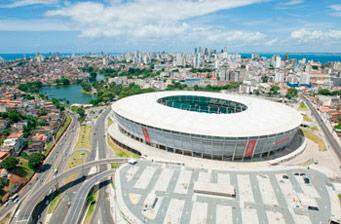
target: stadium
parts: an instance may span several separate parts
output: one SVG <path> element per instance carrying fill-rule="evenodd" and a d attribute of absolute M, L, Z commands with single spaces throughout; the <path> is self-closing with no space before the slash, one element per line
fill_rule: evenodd
<path fill-rule="evenodd" d="M 286 148 L 293 140 L 296 135 L 303 117 L 295 110 L 285 105 L 255 97 L 206 92 L 178 91 L 166 91 L 142 94 L 128 97 L 117 101 L 112 104 L 112 111 L 110 116 L 118 128 L 120 133 L 130 137 L 132 141 L 138 141 L 153 147 L 157 150 L 161 150 L 196 157 L 219 160 L 251 160 L 268 157 Z"/>

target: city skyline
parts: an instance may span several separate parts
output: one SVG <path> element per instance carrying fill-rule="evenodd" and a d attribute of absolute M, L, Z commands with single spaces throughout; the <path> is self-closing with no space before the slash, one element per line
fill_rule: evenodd
<path fill-rule="evenodd" d="M 289 0 L 276 0 L 264 1 L 260 0 L 226 1 L 221 0 L 207 1 L 188 1 L 184 0 L 170 1 L 141 0 L 135 1 L 104 0 L 100 1 L 25 0 L 7 0 L 0 3 L 0 53 L 47 52 L 120 52 L 140 50 L 145 51 L 191 51 L 196 46 L 201 46 L 218 49 L 227 46 L 230 51 L 237 52 L 327 52 L 334 53 L 341 52 L 341 4 L 334 0 L 319 1 Z"/>

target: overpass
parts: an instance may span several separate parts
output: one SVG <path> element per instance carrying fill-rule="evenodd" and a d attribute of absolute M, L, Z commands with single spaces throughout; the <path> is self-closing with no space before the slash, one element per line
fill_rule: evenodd
<path fill-rule="evenodd" d="M 98 182 L 104 181 L 107 178 L 111 176 L 115 173 L 116 169 L 111 169 L 99 173 L 92 177 L 87 180 L 84 183 L 79 190 L 75 196 L 70 208 L 69 209 L 65 219 L 64 220 L 63 224 L 71 224 L 69 223 L 77 224 L 81 222 L 82 214 L 86 204 L 87 196 L 94 185 Z"/>
<path fill-rule="evenodd" d="M 13 221 L 10 223 L 22 224 L 26 223 L 30 223 L 34 209 L 39 202 L 52 192 L 49 191 L 55 187 L 58 188 L 64 179 L 76 173 L 76 174 L 80 172 L 84 175 L 84 171 L 94 166 L 98 166 L 103 165 L 114 163 L 126 163 L 128 159 L 124 158 L 110 158 L 108 159 L 104 159 L 88 162 L 70 169 L 63 173 L 57 176 L 53 179 L 40 187 L 30 195 L 27 196 L 21 204 L 15 215 Z M 114 170 L 109 170 L 112 171 Z"/>

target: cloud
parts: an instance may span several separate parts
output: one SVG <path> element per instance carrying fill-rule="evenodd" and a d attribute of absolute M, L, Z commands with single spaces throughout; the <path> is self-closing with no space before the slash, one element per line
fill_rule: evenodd
<path fill-rule="evenodd" d="M 34 5 L 44 4 L 45 5 L 50 4 L 54 4 L 58 2 L 58 0 L 15 0 L 10 3 L 1 5 L 0 4 L 0 8 L 14 8 L 27 6 Z"/>
<path fill-rule="evenodd" d="M 282 2 L 281 5 L 284 6 L 291 6 L 298 5 L 304 3 L 304 0 L 288 0 L 290 1 Z"/>
<path fill-rule="evenodd" d="M 157 40 L 202 41 L 216 42 L 227 41 L 227 42 L 240 41 L 250 42 L 260 40 L 265 38 L 265 34 L 258 32 L 253 32 L 238 30 L 228 30 L 211 26 L 190 25 L 187 20 L 193 18 L 202 16 L 223 10 L 255 4 L 264 0 L 177 0 L 170 1 L 166 0 L 143 0 L 127 1 L 111 0 L 108 5 L 92 2 L 86 2 L 78 3 L 54 10 L 50 10 L 45 15 L 49 17 L 63 17 L 71 19 L 77 26 L 83 37 L 97 38 L 101 37 L 124 38 L 131 40 L 144 40 L 148 41 Z"/>
<path fill-rule="evenodd" d="M 314 30 L 301 29 L 291 32 L 291 38 L 297 40 L 301 42 L 311 42 L 324 41 L 328 41 L 329 43 L 332 41 L 341 41 L 341 30 L 329 30 L 325 31 L 319 30 Z"/>
<path fill-rule="evenodd" d="M 279 42 L 277 38 L 276 38 L 269 40 L 264 43 L 266 46 L 273 46 L 277 44 Z"/>
<path fill-rule="evenodd" d="M 341 16 L 341 4 L 333 4 L 335 5 L 330 5 L 329 7 L 332 11 L 333 12 L 329 15 L 335 16 L 339 16 L 337 17 Z"/>

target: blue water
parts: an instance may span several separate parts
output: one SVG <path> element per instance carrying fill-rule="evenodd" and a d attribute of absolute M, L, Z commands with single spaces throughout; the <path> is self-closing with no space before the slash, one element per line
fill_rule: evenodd
<path fill-rule="evenodd" d="M 91 100 L 95 98 L 95 97 L 91 95 L 85 94 L 82 92 L 82 88 L 80 84 L 72 84 L 74 85 L 62 86 L 45 86 L 39 91 L 50 98 L 55 98 L 60 99 L 64 101 L 68 101 L 71 104 L 88 104 Z M 96 79 L 97 81 L 101 81 L 105 79 L 106 78 L 102 75 L 97 75 Z"/>
<path fill-rule="evenodd" d="M 288 53 L 288 59 L 293 59 L 300 60 L 304 58 L 308 60 L 312 60 L 316 62 L 321 62 L 319 63 L 325 64 L 331 62 L 341 62 L 341 53 L 330 54 L 326 53 Z M 262 57 L 270 58 L 274 55 L 280 55 L 282 59 L 285 57 L 285 53 L 259 53 L 259 56 Z M 241 56 L 244 58 L 251 58 L 251 53 L 241 53 Z"/>
<path fill-rule="evenodd" d="M 76 85 L 62 86 L 46 86 L 42 88 L 40 92 L 46 95 L 50 98 L 55 98 L 67 101 L 71 104 L 88 104 L 93 97 L 93 96 L 86 94 L 85 95 L 82 91 L 82 87 L 80 85 L 74 84 Z"/>
<path fill-rule="evenodd" d="M 1 54 L 0 52 L 0 57 L 4 59 L 5 60 L 16 60 L 25 58 L 28 59 L 33 58 L 38 54 L 34 53 L 19 53 Z M 101 55 L 99 54 L 80 53 L 42 53 L 40 54 L 46 57 L 57 55 L 61 57 L 69 57 L 75 55 L 75 56 L 90 55 Z M 118 55 L 121 53 L 109 53 L 105 55 Z"/>
<path fill-rule="evenodd" d="M 14 60 L 26 58 L 27 59 L 33 58 L 38 54 L 34 53 L 24 53 L 22 54 L 0 54 L 0 57 L 4 59 L 5 60 Z M 58 54 L 58 56 L 66 57 L 67 56 L 72 56 L 72 53 L 60 53 L 62 54 Z M 45 57 L 51 56 L 57 54 L 45 53 L 43 54 L 41 54 Z"/>

